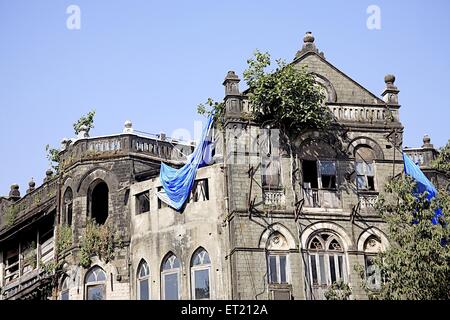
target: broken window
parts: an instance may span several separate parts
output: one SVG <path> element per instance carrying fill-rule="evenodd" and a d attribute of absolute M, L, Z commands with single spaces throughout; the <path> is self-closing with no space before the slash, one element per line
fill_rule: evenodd
<path fill-rule="evenodd" d="M 145 213 L 150 211 L 150 200 L 149 191 L 147 191 L 136 195 L 136 214 L 140 214 Z"/>
<path fill-rule="evenodd" d="M 71 226 L 72 222 L 73 202 L 73 193 L 71 188 L 67 188 L 67 189 L 64 194 L 63 200 L 63 204 L 62 209 L 63 209 L 62 216 L 62 224 L 66 224 L 70 226 Z"/>
<path fill-rule="evenodd" d="M 106 300 L 106 275 L 103 269 L 95 265 L 86 275 L 85 279 L 85 284 L 86 300 Z"/>
<path fill-rule="evenodd" d="M 322 189 L 330 189 L 335 190 L 336 188 L 336 165 L 335 161 L 322 161 L 322 160 L 319 162 L 320 166 L 320 180 Z"/>
<path fill-rule="evenodd" d="M 163 261 L 161 273 L 162 293 L 162 300 L 179 300 L 179 283 L 180 263 L 178 259 L 174 254 L 170 253 Z"/>
<path fill-rule="evenodd" d="M 321 161 L 309 160 L 302 160 L 303 180 L 303 185 L 305 189 L 330 189 L 335 190 L 337 186 L 336 181 L 336 161 L 319 160 Z"/>
<path fill-rule="evenodd" d="M 210 273 L 211 263 L 210 258 L 208 253 L 205 249 L 201 248 L 194 253 L 191 263 L 192 294 L 193 300 L 206 300 L 211 298 L 210 283 Z"/>
<path fill-rule="evenodd" d="M 357 148 L 355 152 L 355 169 L 357 177 L 356 178 L 356 182 L 358 190 L 364 190 L 375 191 L 375 184 L 374 175 L 375 177 L 374 168 L 374 152 L 370 147 L 366 146 L 362 146 Z"/>
<path fill-rule="evenodd" d="M 168 204 L 163 201 L 158 197 L 158 209 L 167 208 L 168 206 Z M 157 188 L 158 193 L 161 192 L 165 192 L 162 186 L 161 186 Z"/>
<path fill-rule="evenodd" d="M 138 270 L 137 285 L 138 289 L 137 292 L 137 296 L 138 300 L 150 300 L 150 290 L 149 286 L 150 276 L 149 267 L 147 263 L 143 260 L 142 260 L 139 265 Z"/>
<path fill-rule="evenodd" d="M 208 179 L 199 179 L 194 182 L 190 198 L 189 197 L 189 202 L 193 201 L 194 202 L 199 202 L 208 201 L 209 199 L 209 192 Z"/>
<path fill-rule="evenodd" d="M 303 187 L 306 189 L 318 189 L 318 176 L 317 165 L 317 161 L 308 160 L 304 160 L 302 161 L 303 181 Z"/>
<path fill-rule="evenodd" d="M 95 220 L 95 222 L 101 225 L 105 223 L 108 217 L 109 205 L 109 190 L 107 185 L 104 181 L 100 181 L 95 184 L 90 193 L 90 198 L 89 196 L 90 204 L 90 217 Z"/>

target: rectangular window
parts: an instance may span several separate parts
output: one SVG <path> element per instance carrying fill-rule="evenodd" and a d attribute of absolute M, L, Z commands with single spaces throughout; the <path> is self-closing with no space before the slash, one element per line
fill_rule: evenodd
<path fill-rule="evenodd" d="M 61 292 L 61 300 L 69 300 L 69 290 L 65 290 Z"/>
<path fill-rule="evenodd" d="M 150 211 L 150 206 L 149 191 L 147 191 L 136 195 L 136 214 L 140 214 L 145 213 Z"/>
<path fill-rule="evenodd" d="M 288 283 L 287 274 L 287 256 L 285 255 L 271 255 L 268 257 L 269 261 L 269 283 L 277 283 L 284 284 Z"/>
<path fill-rule="evenodd" d="M 335 263 L 334 256 L 329 256 L 329 261 L 331 277 L 331 283 L 336 282 L 336 276 Z"/>
<path fill-rule="evenodd" d="M 203 269 L 201 270 L 195 270 L 194 272 L 195 284 L 195 299 L 198 300 L 206 299 L 210 299 L 210 294 L 209 273 L 209 269 Z"/>
<path fill-rule="evenodd" d="M 316 257 L 315 255 L 311 255 L 310 257 L 311 261 L 311 268 L 313 283 L 314 285 L 318 285 L 317 269 L 316 264 Z"/>
<path fill-rule="evenodd" d="M 320 283 L 324 285 L 328 284 L 327 283 L 327 278 L 325 272 L 325 264 L 324 257 L 323 255 L 319 255 L 319 265 L 321 281 Z"/>
<path fill-rule="evenodd" d="M 208 201 L 209 199 L 209 192 L 208 179 L 200 179 L 195 181 L 192 190 L 191 195 L 189 199 L 189 202 L 193 201 L 194 202 L 199 202 Z"/>
<path fill-rule="evenodd" d="M 105 289 L 105 285 L 103 284 L 98 284 L 100 285 L 87 286 L 87 300 L 105 300 L 105 293 L 104 295 Z"/>
<path fill-rule="evenodd" d="M 381 286 L 382 281 L 381 274 L 379 267 L 374 263 L 374 256 L 365 256 L 366 278 L 367 284 L 366 282 L 367 286 L 370 290 L 378 290 L 382 287 Z"/>
<path fill-rule="evenodd" d="M 269 256 L 270 279 L 270 283 L 278 283 L 277 270 L 277 265 L 276 256 Z"/>
<path fill-rule="evenodd" d="M 320 161 L 320 170 L 322 186 L 322 189 L 336 189 L 336 163 L 333 161 Z"/>
<path fill-rule="evenodd" d="M 374 164 L 373 162 L 369 163 L 362 161 L 357 161 L 355 164 L 355 169 L 357 176 L 356 180 L 357 186 L 359 190 L 366 190 L 373 191 L 375 190 L 374 173 Z"/>
<path fill-rule="evenodd" d="M 179 299 L 178 288 L 178 273 L 169 273 L 171 274 L 166 274 L 163 276 L 164 284 L 164 300 L 177 300 Z"/>
<path fill-rule="evenodd" d="M 262 178 L 262 182 L 263 188 L 273 188 L 275 189 L 281 187 L 281 169 L 280 160 L 274 157 L 268 158 L 270 157 L 263 157 L 261 166 Z"/>
<path fill-rule="evenodd" d="M 162 201 L 158 198 L 158 209 L 160 209 L 168 207 L 168 203 L 167 205 L 166 203 Z M 162 186 L 157 188 L 157 192 L 162 192 L 164 191 Z"/>
<path fill-rule="evenodd" d="M 148 279 L 144 279 L 139 281 L 139 300 L 149 300 L 149 286 Z"/>
<path fill-rule="evenodd" d="M 317 165 L 317 161 L 302 160 L 302 164 L 303 178 L 304 187 L 306 188 L 313 189 L 317 189 L 318 187 L 318 178 Z"/>

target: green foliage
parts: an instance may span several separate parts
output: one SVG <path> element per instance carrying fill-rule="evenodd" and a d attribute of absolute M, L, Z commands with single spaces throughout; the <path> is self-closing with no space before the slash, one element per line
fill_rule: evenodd
<path fill-rule="evenodd" d="M 14 205 L 11 205 L 5 209 L 5 225 L 8 227 L 12 226 L 14 223 L 17 217 L 20 210 L 18 206 Z"/>
<path fill-rule="evenodd" d="M 73 243 L 72 229 L 71 226 L 67 225 L 60 225 L 57 231 L 56 244 L 56 251 L 58 255 L 71 247 Z"/>
<path fill-rule="evenodd" d="M 54 172 L 59 172 L 59 167 L 60 159 L 59 150 L 55 148 L 50 147 L 50 146 L 48 143 L 45 148 L 45 149 L 47 153 L 47 158 L 49 162 L 49 166 L 53 168 L 56 171 Z"/>
<path fill-rule="evenodd" d="M 323 104 L 325 96 L 312 75 L 306 71 L 306 67 L 297 68 L 292 64 L 288 64 L 281 60 L 277 60 L 277 67 L 272 72 L 265 72 L 265 70 L 271 63 L 269 54 L 256 51 L 253 58 L 247 61 L 248 67 L 244 72 L 244 79 L 247 83 L 249 87 L 249 94 L 250 104 L 256 120 L 262 123 L 267 122 L 272 124 L 288 135 L 296 134 L 307 129 L 327 129 L 332 119 L 331 112 Z"/>
<path fill-rule="evenodd" d="M 93 127 L 94 129 L 94 119 L 96 112 L 95 110 L 92 110 L 85 115 L 80 117 L 80 118 L 77 122 L 73 124 L 73 128 L 76 135 L 80 132 L 80 129 L 83 125 L 87 127 L 87 134 Z"/>
<path fill-rule="evenodd" d="M 439 154 L 437 158 L 432 162 L 432 167 L 439 170 L 443 171 L 448 175 L 450 176 L 450 139 L 449 139 L 446 145 L 439 150 Z"/>
<path fill-rule="evenodd" d="M 381 274 L 386 280 L 381 286 L 381 290 L 377 293 L 376 298 L 381 299 L 409 299 L 413 300 L 444 299 L 450 299 L 450 228 L 446 227 L 448 223 L 448 214 L 450 210 L 450 196 L 444 192 L 439 193 L 437 197 L 430 202 L 426 198 L 426 194 L 421 195 L 418 200 L 412 193 L 415 183 L 408 177 L 403 176 L 392 180 L 386 185 L 386 193 L 381 195 L 376 205 L 377 209 L 387 223 L 390 246 L 386 251 L 381 253 L 375 258 L 374 263 L 379 269 Z M 441 219 L 441 225 L 432 225 L 432 219 L 435 214 L 434 210 L 440 207 L 446 216 Z M 444 239 L 449 243 L 445 246 L 441 245 Z"/>
<path fill-rule="evenodd" d="M 313 76 L 303 68 L 298 68 L 281 60 L 277 60 L 277 66 L 274 71 L 266 72 L 265 70 L 271 63 L 269 54 L 256 51 L 253 58 L 247 61 L 248 67 L 244 72 L 244 79 L 248 86 L 248 95 L 252 113 L 244 115 L 246 119 L 256 121 L 260 123 L 268 123 L 281 130 L 288 135 L 293 135 L 307 129 L 315 129 L 324 130 L 328 128 L 332 119 L 331 112 L 323 104 L 325 96 Z M 214 112 L 217 119 L 222 119 L 225 109 L 223 102 L 216 102 L 210 98 L 207 102 L 199 105 L 197 110 L 199 114 L 209 115 Z"/>
<path fill-rule="evenodd" d="M 348 300 L 352 293 L 352 291 L 348 284 L 342 281 L 338 281 L 340 282 L 333 282 L 333 283 L 324 294 L 325 298 L 328 300 Z"/>
<path fill-rule="evenodd" d="M 223 118 L 225 111 L 225 106 L 223 102 L 217 102 L 210 98 L 208 98 L 208 100 L 204 103 L 199 104 L 197 107 L 197 111 L 200 115 L 204 115 L 208 117 L 212 114 L 214 113 L 214 119 L 219 125 L 223 125 Z"/>
<path fill-rule="evenodd" d="M 110 261 L 113 257 L 114 249 L 114 235 L 111 229 L 108 225 L 99 225 L 93 220 L 89 220 L 87 223 L 84 235 L 81 242 L 81 246 L 79 258 L 81 266 L 85 268 L 89 267 L 91 263 L 91 257 L 97 256 L 102 259 L 106 262 Z"/>

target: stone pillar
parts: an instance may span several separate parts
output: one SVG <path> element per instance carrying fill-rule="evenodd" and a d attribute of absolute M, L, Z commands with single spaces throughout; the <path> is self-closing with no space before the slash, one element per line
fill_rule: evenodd
<path fill-rule="evenodd" d="M 400 92 L 396 86 L 394 85 L 395 79 L 396 79 L 394 75 L 390 74 L 389 74 L 385 76 L 384 80 L 386 84 L 386 86 L 384 90 L 381 95 L 382 95 L 384 101 L 388 104 L 394 105 L 398 105 L 398 93 Z"/>
<path fill-rule="evenodd" d="M 225 119 L 239 119 L 241 115 L 242 109 L 242 96 L 239 90 L 239 84 L 240 80 L 238 76 L 236 75 L 234 71 L 228 71 L 227 75 L 223 83 L 225 87 L 225 96 L 224 100 L 225 106 Z"/>

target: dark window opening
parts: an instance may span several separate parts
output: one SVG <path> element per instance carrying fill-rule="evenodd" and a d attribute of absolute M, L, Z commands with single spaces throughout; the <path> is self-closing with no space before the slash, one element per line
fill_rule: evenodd
<path fill-rule="evenodd" d="M 136 195 L 136 214 L 140 214 L 145 213 L 150 211 L 150 206 L 149 191 Z"/>
<path fill-rule="evenodd" d="M 318 181 L 317 176 L 318 178 L 317 167 L 317 161 L 304 160 L 302 161 L 303 179 L 303 183 L 305 188 L 311 189 L 317 189 L 318 187 Z"/>
<path fill-rule="evenodd" d="M 200 179 L 195 181 L 192 190 L 191 196 L 189 200 L 189 202 L 194 201 L 192 202 L 208 201 L 209 199 L 209 192 L 208 179 Z"/>
<path fill-rule="evenodd" d="M 73 195 L 72 191 L 69 187 L 64 194 L 63 201 L 63 205 L 62 210 L 63 208 L 62 217 L 62 223 L 71 226 L 72 224 L 73 201 Z"/>
<path fill-rule="evenodd" d="M 369 176 L 367 177 L 368 181 L 368 190 L 374 191 L 375 189 L 374 178 L 373 176 Z"/>
<path fill-rule="evenodd" d="M 163 201 L 158 197 L 158 209 L 160 209 L 168 207 L 168 204 Z M 162 186 L 157 188 L 157 192 L 164 192 L 164 190 Z"/>
<path fill-rule="evenodd" d="M 101 182 L 96 185 L 92 191 L 91 196 L 91 218 L 95 220 L 96 223 L 101 224 L 105 223 L 108 217 L 109 205 L 108 206 L 109 196 L 109 191 L 108 187 L 105 182 Z"/>
<path fill-rule="evenodd" d="M 322 178 L 322 188 L 325 189 L 336 189 L 336 176 L 334 176 L 322 175 L 321 180 Z"/>

